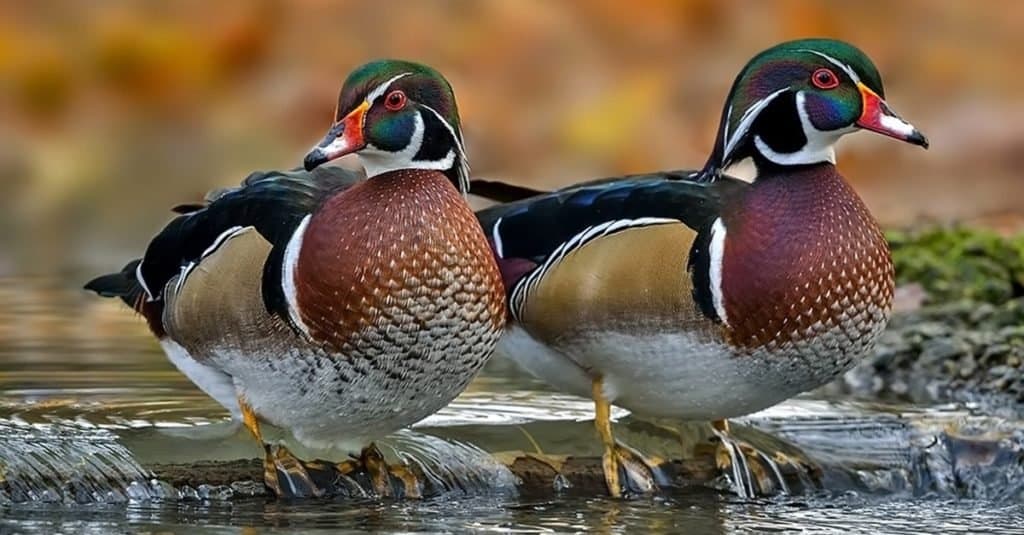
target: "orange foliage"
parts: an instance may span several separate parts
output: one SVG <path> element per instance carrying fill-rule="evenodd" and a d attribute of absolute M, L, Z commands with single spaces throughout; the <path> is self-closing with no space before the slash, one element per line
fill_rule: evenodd
<path fill-rule="evenodd" d="M 7 138 L 0 153 L 0 183 L 21 183 L 5 200 L 21 208 L 0 215 L 0 234 L 19 237 L 32 228 L 49 249 L 73 256 L 78 244 L 119 244 L 108 236 L 129 220 L 140 243 L 167 217 L 163 207 L 193 198 L 207 188 L 234 184 L 251 169 L 293 166 L 328 124 L 339 84 L 350 68 L 375 57 L 403 57 L 432 64 L 450 76 L 459 98 L 475 173 L 537 186 L 554 186 L 602 175 L 701 165 L 711 144 L 724 98 L 735 73 L 752 54 L 783 39 L 822 34 L 858 43 L 880 65 L 891 104 L 932 138 L 933 150 L 927 153 L 861 133 L 840 146 L 841 165 L 885 222 L 901 224 L 925 218 L 965 218 L 993 212 L 1023 210 L 1024 182 L 1019 179 L 1019 139 L 1024 138 L 1024 81 L 1016 56 L 1023 49 L 1024 5 L 1010 0 L 979 3 L 915 0 L 905 2 L 653 0 L 572 2 L 526 1 L 263 1 L 252 3 L 186 1 L 118 3 L 42 1 L 0 3 L 0 131 Z"/>

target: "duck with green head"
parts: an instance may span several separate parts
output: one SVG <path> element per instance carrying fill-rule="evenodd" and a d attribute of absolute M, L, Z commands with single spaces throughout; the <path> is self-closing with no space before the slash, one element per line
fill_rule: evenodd
<path fill-rule="evenodd" d="M 419 496 L 422 485 L 403 467 L 387 467 L 371 441 L 433 414 L 466 388 L 492 352 L 505 322 L 504 290 L 485 237 L 465 200 L 468 170 L 454 95 L 447 81 L 432 68 L 404 61 L 377 61 L 354 70 L 341 89 L 337 110 L 327 137 L 306 156 L 304 171 L 255 173 L 239 187 L 216 196 L 203 206 L 188 206 L 153 239 L 144 255 L 120 272 L 98 278 L 86 286 L 101 295 L 119 297 L 142 314 L 172 361 L 198 386 L 222 404 L 263 443 L 260 421 L 288 430 L 303 446 L 348 450 L 360 460 L 379 495 Z M 361 463 L 309 463 L 297 460 L 285 447 L 265 444 L 265 483 L 280 496 L 322 496 L 340 474 L 350 474 Z M 339 168 L 317 168 L 323 163 L 355 152 L 367 170 L 368 181 Z"/>
<path fill-rule="evenodd" d="M 783 43 L 756 55 L 738 75 L 726 102 L 711 155 L 703 169 L 599 180 L 478 211 L 503 274 L 513 320 L 498 350 L 556 387 L 595 400 L 597 429 L 605 448 L 604 471 L 610 493 L 618 495 L 626 488 L 649 490 L 656 484 L 652 461 L 615 442 L 608 419 L 612 403 L 641 415 L 690 420 L 711 420 L 726 452 L 723 469 L 735 464 L 741 447 L 729 436 L 726 419 L 752 413 L 829 382 L 850 367 L 872 346 L 887 322 L 892 307 L 893 269 L 887 244 L 868 208 L 836 168 L 834 145 L 844 135 L 864 129 L 927 147 L 925 137 L 886 105 L 880 74 L 864 53 L 849 44 L 829 39 L 809 39 Z M 731 164 L 751 159 L 757 172 L 749 184 L 724 172 Z M 738 486 L 740 493 L 753 494 L 757 489 Z"/>

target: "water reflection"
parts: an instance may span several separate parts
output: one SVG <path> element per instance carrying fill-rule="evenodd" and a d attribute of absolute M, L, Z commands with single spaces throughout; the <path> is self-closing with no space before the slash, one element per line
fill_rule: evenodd
<path fill-rule="evenodd" d="M 488 497 L 408 502 L 313 502 L 288 504 L 251 500 L 223 503 L 137 504 L 126 507 L 95 507 L 84 510 L 40 506 L 8 508 L 0 526 L 16 527 L 19 531 L 44 533 L 75 532 L 107 533 L 112 530 L 213 530 L 224 533 L 243 533 L 246 527 L 277 527 L 300 533 L 343 527 L 368 532 L 445 532 L 560 533 L 585 531 L 599 533 L 666 533 L 681 532 L 716 534 L 783 533 L 788 532 L 865 534 L 894 533 L 969 533 L 1017 534 L 1024 520 L 1024 505 L 993 506 L 987 502 L 898 500 L 879 501 L 854 495 L 797 500 L 787 499 L 742 502 L 707 493 L 693 493 L 669 497 L 628 501 L 570 498 L 548 501 L 527 501 Z"/>

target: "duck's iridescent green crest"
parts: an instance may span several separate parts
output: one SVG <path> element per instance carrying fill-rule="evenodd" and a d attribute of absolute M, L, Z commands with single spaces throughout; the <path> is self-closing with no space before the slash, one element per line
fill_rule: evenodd
<path fill-rule="evenodd" d="M 324 139 L 307 154 L 304 163 L 307 171 L 341 156 L 357 152 L 370 178 L 396 169 L 427 169 L 443 171 L 464 193 L 468 185 L 468 164 L 463 145 L 461 129 L 454 93 L 448 81 L 432 67 L 403 60 L 380 60 L 365 64 L 351 73 L 341 89 L 333 123 Z"/>
<path fill-rule="evenodd" d="M 833 144 L 843 135 L 862 128 L 926 147 L 928 141 L 918 130 L 895 114 L 884 100 L 884 90 L 878 69 L 865 54 L 851 44 L 829 39 L 803 39 L 783 43 L 759 53 L 744 67 L 735 80 L 724 108 L 715 148 L 703 172 L 705 178 L 713 178 L 729 165 L 751 156 L 758 165 L 801 165 L 834 160 Z"/>

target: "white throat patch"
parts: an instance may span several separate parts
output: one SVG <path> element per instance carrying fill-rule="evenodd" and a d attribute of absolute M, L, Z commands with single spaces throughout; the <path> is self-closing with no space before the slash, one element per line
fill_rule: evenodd
<path fill-rule="evenodd" d="M 835 154 L 834 145 L 842 135 L 854 131 L 855 127 L 851 127 L 829 131 L 820 131 L 814 127 L 806 110 L 805 102 L 806 97 L 803 91 L 797 93 L 795 98 L 797 111 L 803 132 L 807 142 L 800 150 L 790 153 L 780 153 L 775 151 L 759 136 L 754 137 L 754 142 L 757 149 L 765 158 L 774 163 L 781 165 L 795 165 L 825 162 L 835 163 Z"/>
<path fill-rule="evenodd" d="M 456 155 L 454 150 L 450 150 L 445 157 L 439 160 L 432 161 L 414 160 L 415 156 L 419 152 L 423 142 L 425 130 L 425 125 L 421 113 L 415 113 L 414 118 L 414 130 L 409 142 L 406 147 L 396 152 L 385 151 L 369 143 L 358 155 L 360 160 L 364 167 L 368 178 L 399 169 L 413 169 L 448 170 L 454 165 Z"/>

